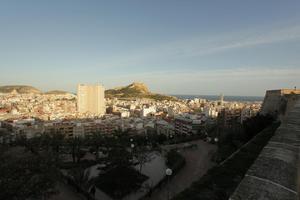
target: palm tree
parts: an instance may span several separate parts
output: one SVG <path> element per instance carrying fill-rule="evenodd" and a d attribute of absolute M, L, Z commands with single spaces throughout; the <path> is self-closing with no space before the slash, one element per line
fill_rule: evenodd
<path fill-rule="evenodd" d="M 136 151 L 136 159 L 138 160 L 139 166 L 139 171 L 141 174 L 142 168 L 146 163 L 151 161 L 151 156 L 150 158 L 149 150 L 144 146 L 139 146 L 141 147 L 137 147 L 135 153 Z"/>
<path fill-rule="evenodd" d="M 81 189 L 82 190 L 88 192 L 93 185 L 94 185 L 95 181 L 96 180 L 92 177 L 91 176 L 91 171 L 89 167 L 89 169 L 85 169 L 82 167 L 77 167 L 70 170 L 69 169 L 69 174 L 72 179 L 76 185 L 77 186 L 77 190 Z"/>

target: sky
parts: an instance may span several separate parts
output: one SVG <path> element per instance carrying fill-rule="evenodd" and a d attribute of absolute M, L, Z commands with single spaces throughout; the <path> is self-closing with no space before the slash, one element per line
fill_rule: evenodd
<path fill-rule="evenodd" d="M 44 91 L 57 89 L 75 92 L 78 83 L 102 83 L 106 89 L 129 84 L 134 81 L 146 83 L 152 92 L 167 94 L 219 95 L 218 94 L 245 96 L 263 96 L 268 89 L 291 88 L 300 87 L 300 0 L 294 0 L 187 0 L 111 0 L 107 1 L 95 0 L 25 0 L 0 0 L 0 85 L 32 85 Z"/>

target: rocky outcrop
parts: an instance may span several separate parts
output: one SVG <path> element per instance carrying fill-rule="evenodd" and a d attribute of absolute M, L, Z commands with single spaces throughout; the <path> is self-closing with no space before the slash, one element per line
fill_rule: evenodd
<path fill-rule="evenodd" d="M 174 97 L 165 95 L 157 94 L 150 92 L 148 88 L 144 83 L 135 82 L 125 87 L 114 88 L 116 89 L 110 89 L 105 91 L 105 97 L 110 98 L 147 98 L 159 100 L 176 100 L 176 98 Z"/>

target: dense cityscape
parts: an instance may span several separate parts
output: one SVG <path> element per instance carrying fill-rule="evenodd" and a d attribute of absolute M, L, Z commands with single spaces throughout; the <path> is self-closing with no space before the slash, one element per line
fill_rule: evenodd
<path fill-rule="evenodd" d="M 76 136 L 88 136 L 98 131 L 104 134 L 112 134 L 117 131 L 135 134 L 145 134 L 148 132 L 153 132 L 166 135 L 168 137 L 175 134 L 186 135 L 194 134 L 203 131 L 205 127 L 220 123 L 227 126 L 229 121 L 241 123 L 248 118 L 255 116 L 259 111 L 262 102 L 228 102 L 224 101 L 224 96 L 220 94 L 220 100 L 216 101 L 209 101 L 205 99 L 187 99 L 165 100 L 161 101 L 152 99 L 140 98 L 130 99 L 104 98 L 104 90 L 101 86 L 97 92 L 98 85 L 90 85 L 86 88 L 96 88 L 96 92 L 88 92 L 88 89 L 80 90 L 77 95 L 69 93 L 57 94 L 42 94 L 26 93 L 20 94 L 14 89 L 9 93 L 4 93 L 0 94 L 0 118 L 3 131 L 7 129 L 13 132 L 13 134 L 1 139 L 7 141 L 15 140 L 16 137 L 23 136 L 27 138 L 31 138 L 44 133 L 48 133 L 52 130 L 65 130 L 64 134 L 71 137 Z M 131 87 L 136 87 L 134 82 Z M 85 99 L 81 99 L 83 94 Z"/>
<path fill-rule="evenodd" d="M 31 155 L 50 153 L 54 168 L 62 173 L 64 179 L 79 192 L 74 198 L 84 197 L 95 199 L 138 199 L 142 198 L 157 199 L 164 199 L 173 197 L 202 175 L 216 163 L 220 163 L 248 139 L 241 137 L 246 122 L 253 125 L 258 122 L 248 122 L 257 117 L 263 102 L 236 102 L 226 101 L 224 95 L 220 94 L 220 100 L 210 101 L 206 99 L 180 99 L 164 95 L 164 99 L 143 98 L 151 93 L 145 84 L 136 82 L 127 86 L 115 89 L 113 93 L 117 96 L 118 91 L 129 92 L 131 97 L 104 97 L 108 92 L 99 84 L 89 85 L 79 84 L 77 94 L 60 91 L 55 91 L 44 93 L 30 86 L 1 86 L 0 105 L 1 116 L 0 142 L 4 149 L 6 145 L 13 146 L 6 151 L 16 151 L 25 158 Z M 25 194 L 29 198 L 33 195 L 44 198 L 49 197 L 55 199 L 60 199 L 73 190 L 66 187 L 55 172 L 52 180 L 44 174 L 42 181 L 48 181 L 50 185 L 44 192 L 41 187 L 40 193 L 32 194 L 29 188 L 23 188 L 30 192 Z M 183 177 L 173 181 L 179 182 L 181 186 L 178 190 L 170 189 L 165 182 L 168 176 L 181 170 L 185 166 L 193 167 L 197 175 L 185 181 Z M 235 140 L 240 142 L 239 146 L 225 143 L 228 137 L 236 137 L 237 132 L 239 136 Z M 129 186 L 117 185 L 120 181 L 128 182 Z M 29 150 L 30 154 L 24 152 L 18 146 Z M 191 172 L 184 172 L 183 176 L 192 176 Z M 7 191 L 3 197 L 14 191 Z M 114 177 L 121 172 L 120 177 Z M 199 164 L 203 169 L 197 168 Z M 51 192 L 46 192 L 51 188 Z"/>
<path fill-rule="evenodd" d="M 28 0 L 24 1 L 0 0 L 0 200 L 300 200 L 300 1 L 290 0 L 281 1 L 269 0 L 228 0 L 224 1 L 192 0 L 116 0 L 112 1 L 96 0 Z"/>

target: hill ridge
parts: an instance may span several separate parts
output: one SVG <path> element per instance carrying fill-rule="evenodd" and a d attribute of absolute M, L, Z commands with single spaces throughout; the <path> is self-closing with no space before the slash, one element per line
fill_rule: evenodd
<path fill-rule="evenodd" d="M 105 91 L 105 97 L 110 98 L 146 98 L 158 100 L 176 100 L 177 98 L 172 96 L 168 96 L 166 95 L 153 93 L 148 89 L 147 85 L 141 82 L 134 82 L 126 86 L 121 87 L 117 87 L 113 89 L 109 89 Z"/>
<path fill-rule="evenodd" d="M 4 86 L 0 86 L 0 93 L 11 93 L 15 91 L 16 92 L 21 94 L 32 93 L 38 94 L 43 92 L 38 89 L 32 86 L 26 85 L 6 85 Z"/>

